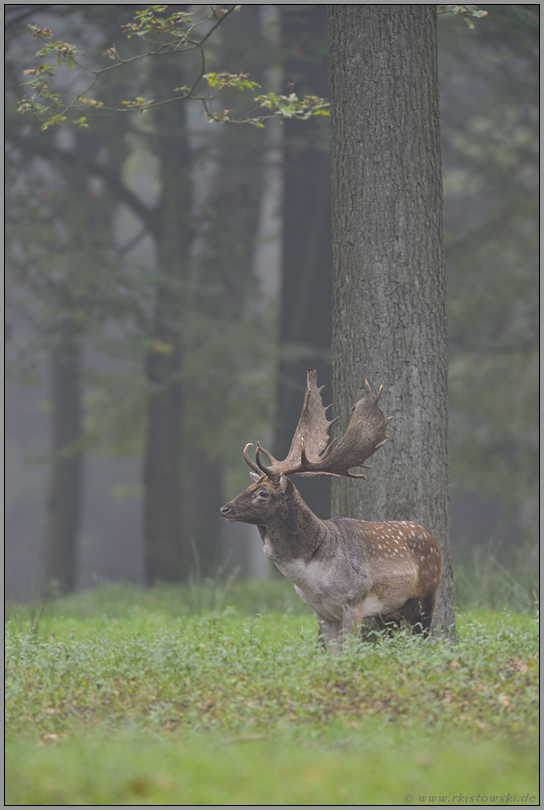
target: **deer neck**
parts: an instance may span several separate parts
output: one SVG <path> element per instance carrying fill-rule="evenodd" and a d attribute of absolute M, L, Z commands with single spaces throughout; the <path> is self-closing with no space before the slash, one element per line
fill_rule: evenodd
<path fill-rule="evenodd" d="M 281 514 L 263 526 L 258 526 L 264 546 L 264 553 L 276 564 L 297 559 L 309 560 L 323 541 L 326 534 L 325 524 L 318 518 L 314 514 L 296 492 L 296 497 L 286 502 Z"/>

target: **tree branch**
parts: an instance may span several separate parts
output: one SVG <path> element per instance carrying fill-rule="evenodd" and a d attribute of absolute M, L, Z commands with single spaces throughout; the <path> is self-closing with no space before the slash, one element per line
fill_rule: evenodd
<path fill-rule="evenodd" d="M 36 138 L 27 135 L 16 144 L 30 154 L 54 160 L 69 162 L 74 164 L 83 162 L 88 172 L 103 180 L 119 202 L 123 203 L 144 222 L 149 231 L 155 232 L 158 226 L 157 215 L 157 208 L 151 208 L 145 205 L 123 182 L 118 172 L 107 166 L 103 166 L 95 161 L 73 150 L 61 149 L 42 137 Z"/>

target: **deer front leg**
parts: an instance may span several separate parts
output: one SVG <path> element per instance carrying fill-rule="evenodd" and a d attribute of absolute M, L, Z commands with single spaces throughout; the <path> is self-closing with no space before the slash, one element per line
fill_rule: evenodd
<path fill-rule="evenodd" d="M 361 604 L 357 606 L 343 606 L 342 611 L 342 615 L 341 636 L 342 640 L 350 638 L 356 638 L 359 636 L 362 620 L 363 606 Z"/>
<path fill-rule="evenodd" d="M 336 623 L 329 620 L 321 616 L 314 610 L 319 626 L 318 640 L 325 649 L 334 649 L 339 645 L 340 626 Z"/>
<path fill-rule="evenodd" d="M 344 606 L 342 609 L 342 615 L 341 622 L 333 622 L 323 617 L 316 613 L 319 625 L 319 641 L 334 654 L 340 653 L 344 638 L 357 638 L 362 621 L 362 606 L 356 607 Z"/>

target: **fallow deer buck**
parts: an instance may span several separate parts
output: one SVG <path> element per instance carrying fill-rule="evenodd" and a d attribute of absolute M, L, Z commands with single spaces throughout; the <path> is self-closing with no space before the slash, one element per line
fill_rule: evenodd
<path fill-rule="evenodd" d="M 254 482 L 247 490 L 220 509 L 225 520 L 256 524 L 264 544 L 264 552 L 294 585 L 297 593 L 317 616 L 321 641 L 336 650 L 345 637 L 358 635 L 363 618 L 375 617 L 380 628 L 398 627 L 404 618 L 416 632 L 427 634 L 430 627 L 441 574 L 441 552 L 435 540 L 417 523 L 405 521 L 370 522 L 340 517 L 322 521 L 316 517 L 302 499 L 288 475 L 366 478 L 349 472 L 354 467 L 369 468 L 364 462 L 386 442 L 385 427 L 393 417 L 386 418 L 378 403 L 381 391 L 375 396 L 366 381 L 366 394 L 354 407 L 353 416 L 345 434 L 338 444 L 329 438 L 329 428 L 336 420 L 328 421 L 315 370 L 309 369 L 302 413 L 286 459 L 280 462 L 257 443 L 255 462 L 250 459 L 247 444 L 243 452 Z M 269 467 L 261 461 L 260 452 L 268 458 Z"/>

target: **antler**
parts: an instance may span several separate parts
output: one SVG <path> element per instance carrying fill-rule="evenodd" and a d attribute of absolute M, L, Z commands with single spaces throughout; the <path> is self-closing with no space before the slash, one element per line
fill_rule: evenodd
<path fill-rule="evenodd" d="M 287 456 L 283 461 L 279 461 L 258 444 L 256 451 L 256 464 L 251 461 L 247 453 L 248 444 L 244 450 L 244 457 L 249 466 L 257 472 L 271 476 L 294 474 L 306 476 L 324 476 L 358 478 L 366 477 L 348 472 L 352 467 L 367 467 L 364 462 L 386 442 L 385 426 L 393 417 L 386 418 L 377 404 L 382 390 L 381 386 L 377 396 L 373 394 L 367 381 L 365 397 L 355 404 L 353 415 L 345 435 L 335 447 L 336 440 L 331 441 L 327 431 L 336 420 L 328 421 L 326 415 L 327 408 L 322 405 L 321 388 L 317 388 L 317 375 L 315 369 L 308 369 L 306 391 L 301 416 Z M 272 464 L 268 467 L 261 462 L 259 454 L 262 450 Z"/>

